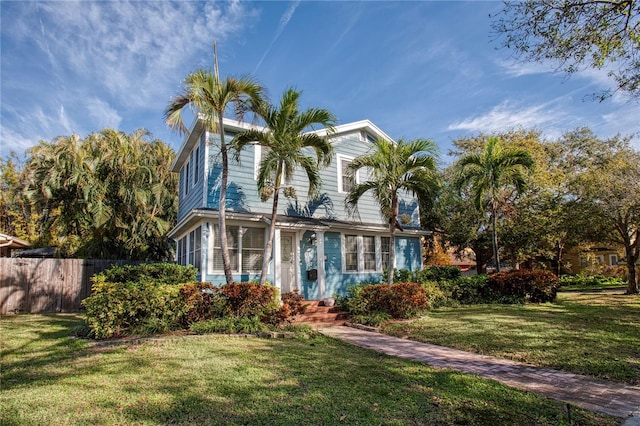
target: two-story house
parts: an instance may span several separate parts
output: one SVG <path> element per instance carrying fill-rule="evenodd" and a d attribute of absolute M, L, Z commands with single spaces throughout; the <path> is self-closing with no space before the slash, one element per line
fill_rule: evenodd
<path fill-rule="evenodd" d="M 345 293 L 347 286 L 362 282 L 378 282 L 385 279 L 382 273 L 389 261 L 388 223 L 381 217 L 378 205 L 367 193 L 359 203 L 360 218 L 348 217 L 343 201 L 354 179 L 346 176 L 346 167 L 353 158 L 366 153 L 376 138 L 392 139 L 368 120 L 337 126 L 330 139 L 335 151 L 332 165 L 321 170 L 322 182 L 321 195 L 315 200 L 307 199 L 308 184 L 301 170 L 289 184 L 295 189 L 298 198 L 281 198 L 268 280 L 284 292 L 298 289 L 310 301 Z M 218 233 L 218 217 L 221 164 L 219 149 L 219 135 L 205 131 L 202 120 L 195 120 L 172 165 L 172 171 L 180 174 L 178 223 L 169 235 L 177 241 L 177 263 L 192 264 L 200 271 L 198 279 L 216 284 L 225 283 Z M 234 280 L 239 282 L 259 279 L 273 199 L 262 202 L 256 186 L 257 173 L 262 155 L 262 147 L 255 145 L 242 151 L 239 162 L 230 161 L 226 206 L 227 236 Z M 426 232 L 420 229 L 418 202 L 414 197 L 405 196 L 402 201 L 400 219 L 405 231 L 396 233 L 396 268 L 417 270 L 422 267 L 421 238 Z M 249 128 L 251 124 L 224 119 L 225 137 L 228 143 L 238 131 Z M 356 174 L 355 181 L 367 178 Z M 317 133 L 326 134 L 326 128 Z"/>

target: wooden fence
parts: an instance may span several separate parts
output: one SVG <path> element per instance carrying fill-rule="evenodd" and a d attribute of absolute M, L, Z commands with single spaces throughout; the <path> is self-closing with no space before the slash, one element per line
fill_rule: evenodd
<path fill-rule="evenodd" d="M 81 301 L 91 294 L 91 276 L 116 264 L 122 265 L 135 262 L 120 260 L 62 259 L 1 258 L 0 258 L 0 315 L 20 313 L 68 312 L 81 310 Z"/>

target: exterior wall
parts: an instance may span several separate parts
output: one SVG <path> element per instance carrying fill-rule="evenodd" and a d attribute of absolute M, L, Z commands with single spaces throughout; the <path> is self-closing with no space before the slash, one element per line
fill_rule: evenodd
<path fill-rule="evenodd" d="M 194 156 L 195 146 L 189 157 L 189 188 L 188 192 L 185 196 L 186 162 L 182 167 L 179 174 L 179 189 L 178 222 L 191 210 L 197 208 L 202 207 L 203 203 L 203 199 L 205 156 L 205 144 L 200 138 L 197 146 L 199 149 L 199 158 L 196 160 Z M 198 161 L 198 174 L 195 173 L 195 161 Z M 197 175 L 197 183 L 194 182 Z"/>
<path fill-rule="evenodd" d="M 376 236 L 376 268 L 380 269 L 380 237 L 389 235 L 381 230 L 386 228 L 386 220 L 380 216 L 378 205 L 370 194 L 366 194 L 361 198 L 358 208 L 360 216 L 355 218 L 348 215 L 344 205 L 346 192 L 341 191 L 342 184 L 341 159 L 349 160 L 367 153 L 371 145 L 371 139 L 364 141 L 360 130 L 334 137 L 332 141 L 335 153 L 330 166 L 320 170 L 322 185 L 319 199 L 309 202 L 307 195 L 308 186 L 304 170 L 296 170 L 292 179 L 297 195 L 297 200 L 285 198 L 282 192 L 279 202 L 279 215 L 382 225 L 382 228 L 372 227 L 373 231 L 348 231 L 349 235 Z M 223 271 L 213 269 L 214 225 L 217 225 L 216 213 L 211 211 L 211 217 L 206 213 L 197 220 L 187 217 L 190 211 L 201 208 L 218 210 L 221 174 L 221 161 L 219 151 L 219 135 L 205 133 L 206 137 L 198 137 L 197 142 L 190 148 L 191 152 L 199 145 L 198 183 L 194 185 L 194 162 L 192 154 L 187 157 L 183 152 L 181 158 L 179 209 L 178 220 L 188 218 L 174 236 L 178 241 L 202 225 L 201 272 L 198 279 L 222 285 L 225 281 Z M 280 230 L 296 233 L 296 282 L 305 298 L 312 300 L 339 294 L 345 294 L 348 286 L 363 282 L 379 282 L 384 279 L 382 270 L 350 272 L 344 272 L 343 229 L 316 231 L 297 228 L 297 231 Z M 239 161 L 235 161 L 230 151 L 226 210 L 232 212 L 269 216 L 271 212 L 273 199 L 262 202 L 258 193 L 256 179 L 261 147 L 248 146 L 240 153 Z M 420 237 L 400 234 L 396 237 L 396 268 L 416 270 L 421 268 L 422 259 Z M 419 212 L 417 200 L 408 194 L 401 194 L 399 222 L 409 228 L 419 228 Z M 274 250 L 267 280 L 279 286 L 274 280 L 281 272 L 275 270 L 279 265 L 279 242 L 274 241 Z M 267 225 L 262 221 L 254 222 L 236 217 L 236 221 L 227 219 L 227 226 L 265 227 L 265 233 Z M 259 280 L 260 271 L 252 271 L 248 273 L 233 273 L 234 282 Z M 185 165 L 189 161 L 190 183 L 189 194 L 184 195 Z M 366 170 L 360 170 L 357 182 L 367 181 Z M 318 270 L 318 279 L 312 279 L 308 274 L 309 270 Z M 312 241 L 311 236 L 314 232 L 323 236 L 320 241 Z M 186 139 L 185 146 L 194 143 L 194 139 Z M 224 136 L 229 140 L 234 136 L 229 133 Z M 369 229 L 368 225 L 361 229 Z"/>
<path fill-rule="evenodd" d="M 285 198 L 282 193 L 279 202 L 279 215 L 285 215 L 349 221 L 359 219 L 348 216 L 344 205 L 345 193 L 338 191 L 340 158 L 354 158 L 367 152 L 371 143 L 362 141 L 355 135 L 343 136 L 333 142 L 335 152 L 331 165 L 320 170 L 322 182 L 319 199 L 308 202 L 308 184 L 303 170 L 297 169 L 292 180 L 295 184 L 297 200 Z M 240 163 L 230 160 L 226 209 L 232 211 L 271 214 L 272 199 L 262 202 L 258 194 L 256 177 L 256 153 L 260 148 L 249 146 L 241 152 Z M 219 144 L 219 137 L 213 134 L 209 134 L 208 180 L 206 208 L 218 209 L 221 172 L 221 165 L 218 151 L 215 147 Z M 370 194 L 364 194 L 359 204 L 360 222 L 386 224 L 379 212 L 379 208 Z M 419 227 L 419 213 L 417 201 L 407 194 L 401 194 L 400 215 L 407 214 L 411 221 L 410 226 Z M 366 180 L 365 170 L 360 170 L 359 175 L 360 181 Z M 227 137 L 233 137 L 230 133 Z"/>
<path fill-rule="evenodd" d="M 422 249 L 421 242 L 419 237 L 404 237 L 396 235 L 396 269 L 407 269 L 413 271 L 422 269 Z"/>
<path fill-rule="evenodd" d="M 595 249 L 590 251 L 584 252 L 577 250 L 572 250 L 567 253 L 564 258 L 564 261 L 570 264 L 571 273 L 575 274 L 579 274 L 589 267 L 598 265 L 612 267 L 625 264 L 622 261 L 624 254 L 623 250 L 617 250 L 606 248 L 602 249 Z M 617 257 L 618 262 L 616 263 L 612 256 Z"/>

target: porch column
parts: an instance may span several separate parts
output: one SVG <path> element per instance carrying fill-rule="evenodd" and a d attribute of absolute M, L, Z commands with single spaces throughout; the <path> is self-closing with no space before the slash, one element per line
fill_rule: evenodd
<path fill-rule="evenodd" d="M 281 232 L 279 228 L 276 228 L 275 231 L 273 244 L 272 248 L 273 252 L 272 259 L 273 263 L 273 272 L 274 280 L 273 285 L 276 286 L 282 293 L 281 282 Z"/>
<path fill-rule="evenodd" d="M 325 293 L 325 273 L 324 250 L 324 231 L 316 231 L 316 252 L 317 256 L 318 282 L 318 286 L 319 294 L 321 298 L 328 297 Z"/>

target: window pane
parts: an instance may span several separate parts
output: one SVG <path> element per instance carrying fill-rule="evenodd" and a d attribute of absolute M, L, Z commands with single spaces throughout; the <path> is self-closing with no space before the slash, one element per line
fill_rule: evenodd
<path fill-rule="evenodd" d="M 242 271 L 260 271 L 262 268 L 263 256 L 264 252 L 265 232 L 263 228 L 245 228 L 242 239 Z"/>
<path fill-rule="evenodd" d="M 357 243 L 357 236 L 353 235 L 346 235 L 345 238 L 345 271 L 358 271 Z"/>
<path fill-rule="evenodd" d="M 200 272 L 201 268 L 201 239 L 202 229 L 200 225 L 195 231 L 195 235 L 194 254 L 191 264 L 195 266 Z"/>
<path fill-rule="evenodd" d="M 231 266 L 231 270 L 236 272 L 239 270 L 238 266 L 238 227 L 227 227 L 227 239 Z M 214 270 L 219 271 L 224 270 L 218 229 L 218 225 L 214 225 L 214 231 L 215 237 L 214 242 L 213 265 Z"/>
<path fill-rule="evenodd" d="M 389 263 L 390 257 L 389 253 L 390 247 L 390 237 L 381 237 L 381 250 L 382 268 L 384 269 L 389 267 Z"/>
<path fill-rule="evenodd" d="M 375 237 L 371 236 L 363 236 L 363 251 L 364 265 L 364 269 L 370 271 L 376 269 L 375 248 Z"/>
<path fill-rule="evenodd" d="M 354 185 L 355 181 L 353 175 L 350 179 L 347 175 L 347 170 L 348 166 L 351 162 L 352 161 L 345 160 L 341 160 L 342 182 L 342 190 L 345 192 L 349 192 Z"/>

